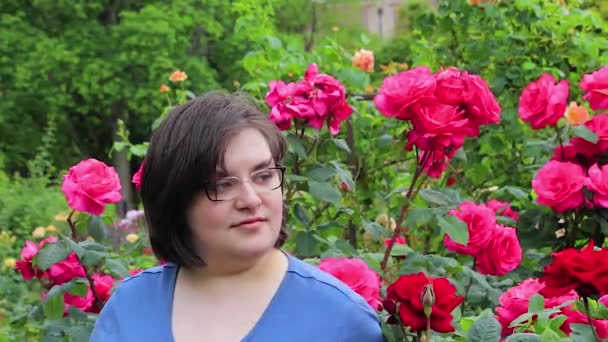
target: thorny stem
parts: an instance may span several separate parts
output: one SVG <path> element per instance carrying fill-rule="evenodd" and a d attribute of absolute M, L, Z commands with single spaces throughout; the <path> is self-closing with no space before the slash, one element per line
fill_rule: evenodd
<path fill-rule="evenodd" d="M 381 263 L 381 269 L 384 271 L 386 268 L 389 257 L 396 240 L 399 235 L 401 231 L 401 226 L 407 212 L 409 208 L 412 198 L 416 183 L 422 173 L 427 162 L 430 158 L 432 151 L 424 151 L 421 162 L 418 165 L 409 187 L 406 195 L 407 201 L 403 206 L 395 229 L 392 237 L 385 251 L 383 259 Z"/>
<path fill-rule="evenodd" d="M 562 139 L 561 136 L 560 130 L 557 125 L 554 125 L 554 129 L 555 129 L 558 141 L 560 146 L 561 156 L 562 161 L 565 161 L 565 152 Z"/>
<path fill-rule="evenodd" d="M 89 283 L 89 286 L 94 296 L 97 307 L 101 310 L 103 307 L 103 303 L 101 299 L 94 286 L 93 280 L 88 270 L 85 265 L 80 262 L 80 257 L 76 256 L 79 262 L 83 268 L 86 277 Z M 72 217 L 76 210 L 72 210 L 69 215 L 66 221 L 69 225 L 71 230 L 72 238 L 75 242 L 77 239 L 76 226 L 74 222 L 72 221 Z"/>

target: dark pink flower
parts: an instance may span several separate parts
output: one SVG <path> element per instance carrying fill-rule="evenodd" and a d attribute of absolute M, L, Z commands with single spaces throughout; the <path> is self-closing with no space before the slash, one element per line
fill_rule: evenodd
<path fill-rule="evenodd" d="M 518 113 L 520 118 L 524 121 L 530 123 L 533 129 L 541 129 L 546 127 L 555 125 L 564 115 L 567 105 L 569 93 L 568 80 L 563 80 L 556 84 L 555 78 L 550 74 L 544 74 L 536 81 L 532 82 L 525 87 L 519 99 L 519 108 Z"/>
<path fill-rule="evenodd" d="M 381 281 L 380 276 L 363 261 L 355 258 L 335 257 L 322 259 L 319 265 L 320 269 L 332 275 L 350 287 L 354 291 L 363 297 L 371 307 L 377 310 L 380 306 L 380 292 Z"/>

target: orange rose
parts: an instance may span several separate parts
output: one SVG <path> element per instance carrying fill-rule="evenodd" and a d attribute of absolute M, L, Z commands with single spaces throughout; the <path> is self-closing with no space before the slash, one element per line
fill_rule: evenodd
<path fill-rule="evenodd" d="M 583 124 L 589 120 L 590 116 L 588 110 L 584 107 L 579 105 L 573 101 L 569 105 L 566 109 L 565 116 L 569 124 L 574 125 L 578 125 Z"/>
<path fill-rule="evenodd" d="M 169 80 L 172 82 L 177 83 L 185 81 L 188 77 L 187 75 L 184 71 L 180 70 L 176 70 L 170 75 Z"/>
<path fill-rule="evenodd" d="M 160 92 L 163 93 L 165 93 L 169 91 L 170 89 L 167 85 L 163 84 L 161 84 L 160 88 Z"/>
<path fill-rule="evenodd" d="M 355 53 L 352 59 L 352 65 L 364 71 L 369 72 L 373 72 L 374 68 L 374 55 L 372 51 L 364 49 L 361 49 Z"/>

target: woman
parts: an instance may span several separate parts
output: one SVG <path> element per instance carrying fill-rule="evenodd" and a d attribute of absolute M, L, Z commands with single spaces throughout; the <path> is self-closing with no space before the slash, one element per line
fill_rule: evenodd
<path fill-rule="evenodd" d="M 152 247 L 157 257 L 167 263 L 140 273 L 123 281 L 106 304 L 97 321 L 91 338 L 93 342 L 132 341 L 247 341 L 252 342 L 295 341 L 317 342 L 330 341 L 384 341 L 376 312 L 361 297 L 337 279 L 279 249 L 286 239 L 282 191 L 285 168 L 279 165 L 286 151 L 286 142 L 280 131 L 245 97 L 212 92 L 192 100 L 174 109 L 152 136 L 145 161 L 141 191 Z"/>

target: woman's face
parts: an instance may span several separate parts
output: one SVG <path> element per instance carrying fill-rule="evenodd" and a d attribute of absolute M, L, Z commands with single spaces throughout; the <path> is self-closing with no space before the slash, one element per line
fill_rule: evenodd
<path fill-rule="evenodd" d="M 212 201 L 204 191 L 196 198 L 188 213 L 189 224 L 193 232 L 194 244 L 203 260 L 220 259 L 245 259 L 258 257 L 272 250 L 280 232 L 282 217 L 283 201 L 281 188 L 264 192 L 265 189 L 273 188 L 280 180 L 280 170 L 268 170 L 275 166 L 270 149 L 263 135 L 256 129 L 248 128 L 241 131 L 230 140 L 224 154 L 225 169 L 217 169 L 218 173 L 215 190 L 211 187 L 209 193 L 213 199 L 215 194 L 224 201 Z"/>

